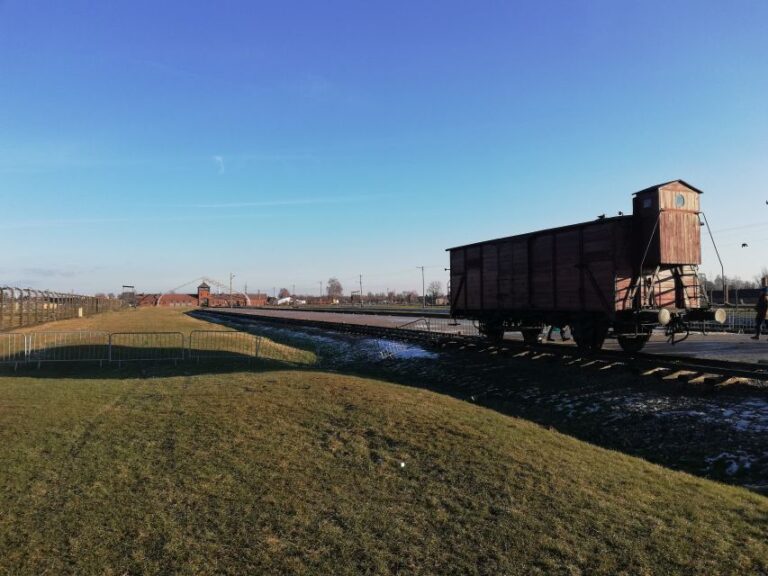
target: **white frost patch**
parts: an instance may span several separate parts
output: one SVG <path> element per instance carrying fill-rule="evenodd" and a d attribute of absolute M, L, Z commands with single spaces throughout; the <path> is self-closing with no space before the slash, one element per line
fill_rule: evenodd
<path fill-rule="evenodd" d="M 718 468 L 722 469 L 726 475 L 731 476 L 735 475 L 740 471 L 748 471 L 756 459 L 745 452 L 740 452 L 735 453 L 723 452 L 715 456 L 709 457 L 705 459 L 709 469 Z"/>
<path fill-rule="evenodd" d="M 436 359 L 439 354 L 428 351 L 418 346 L 413 345 L 401 342 L 381 339 L 377 339 L 372 341 L 368 340 L 363 341 L 366 346 L 372 344 L 378 347 L 378 353 L 381 358 L 390 359 L 406 360 L 411 359 Z"/>
<path fill-rule="evenodd" d="M 439 357 L 438 353 L 428 351 L 419 346 L 402 342 L 375 338 L 351 338 L 346 335 L 333 335 L 314 327 L 305 327 L 298 329 L 261 322 L 244 323 L 222 322 L 222 324 L 241 330 L 260 335 L 264 335 L 285 343 L 295 342 L 300 343 L 304 342 L 313 345 L 321 356 L 325 356 L 334 361 L 349 362 L 372 361 L 384 359 L 406 360 L 415 359 L 435 359 Z"/>
<path fill-rule="evenodd" d="M 754 398 L 740 401 L 733 399 L 726 409 L 721 403 L 694 397 L 666 397 L 662 396 L 650 397 L 629 393 L 625 396 L 613 396 L 604 400 L 613 405 L 611 407 L 614 412 L 654 414 L 658 418 L 678 417 L 693 418 L 705 423 L 725 423 L 738 432 L 763 433 L 768 431 L 768 401 Z"/>
<path fill-rule="evenodd" d="M 746 432 L 761 433 L 768 432 L 768 401 L 760 399 L 749 399 L 743 401 L 728 409 L 721 412 L 720 416 L 724 419 L 736 430 L 740 432 Z"/>

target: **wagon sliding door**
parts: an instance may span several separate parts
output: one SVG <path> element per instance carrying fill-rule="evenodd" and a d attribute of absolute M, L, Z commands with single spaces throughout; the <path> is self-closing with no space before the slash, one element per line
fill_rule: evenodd
<path fill-rule="evenodd" d="M 450 304 L 453 313 L 464 312 L 467 308 L 466 285 L 466 272 L 465 267 L 466 261 L 464 248 L 457 248 L 450 251 Z"/>
<path fill-rule="evenodd" d="M 581 267 L 582 275 L 581 282 L 583 286 L 583 309 L 587 311 L 603 312 L 611 314 L 615 311 L 615 292 L 614 288 L 616 275 L 615 258 L 615 244 L 616 240 L 614 226 L 606 224 L 596 224 L 582 227 L 582 263 Z"/>
<path fill-rule="evenodd" d="M 553 280 L 555 295 L 554 309 L 560 311 L 582 310 L 581 295 L 581 276 L 582 272 L 579 265 L 581 256 L 581 248 L 580 244 L 581 236 L 580 230 L 570 230 L 555 234 L 554 257 L 555 267 Z"/>
<path fill-rule="evenodd" d="M 477 311 L 482 309 L 483 284 L 482 271 L 482 250 L 481 246 L 473 246 L 465 248 L 465 258 L 466 308 L 468 310 Z"/>

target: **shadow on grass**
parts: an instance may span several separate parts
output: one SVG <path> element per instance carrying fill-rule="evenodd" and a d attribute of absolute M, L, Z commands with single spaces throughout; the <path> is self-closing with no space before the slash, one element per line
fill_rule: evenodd
<path fill-rule="evenodd" d="M 227 385 L 229 373 L 310 372 L 370 378 L 447 395 L 508 415 L 524 419 L 600 446 L 643 458 L 660 465 L 733 484 L 765 486 L 767 469 L 757 464 L 734 475 L 727 472 L 727 467 L 710 464 L 712 455 L 731 453 L 735 444 L 744 453 L 759 459 L 764 450 L 764 436 L 756 433 L 732 433 L 727 422 L 713 418 L 702 420 L 695 416 L 699 410 L 714 410 L 716 414 L 735 408 L 727 398 L 685 394 L 680 390 L 670 390 L 668 383 L 651 383 L 628 374 L 607 375 L 578 373 L 563 377 L 562 367 L 519 362 L 512 358 L 499 360 L 492 365 L 476 355 L 447 354 L 436 360 L 413 360 L 349 361 L 343 358 L 337 363 L 302 364 L 279 359 L 257 358 L 222 352 L 212 358 L 112 363 L 85 362 L 29 364 L 18 367 L 0 366 L 0 376 L 52 380 L 95 380 L 152 378 L 162 387 L 164 378 L 221 375 L 221 385 Z M 589 404 L 605 402 L 594 411 L 580 412 L 573 418 L 566 413 L 586 393 Z M 631 409 L 637 401 L 670 406 L 668 415 Z M 625 406 L 620 399 L 628 395 L 629 404 Z"/>
<path fill-rule="evenodd" d="M 184 375 L 222 374 L 247 371 L 304 370 L 317 369 L 317 363 L 293 361 L 287 358 L 257 357 L 237 352 L 204 349 L 154 348 L 112 346 L 112 360 L 110 360 L 108 346 L 98 345 L 66 346 L 37 351 L 32 353 L 28 362 L 0 364 L 0 376 L 10 376 L 44 378 L 99 379 L 145 377 L 170 377 Z"/>

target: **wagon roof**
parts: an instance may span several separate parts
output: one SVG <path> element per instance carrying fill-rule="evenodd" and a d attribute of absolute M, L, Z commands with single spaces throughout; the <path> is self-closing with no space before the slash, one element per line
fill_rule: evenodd
<path fill-rule="evenodd" d="M 632 194 L 635 195 L 655 190 L 657 190 L 662 187 L 670 184 L 677 183 L 683 184 L 683 185 L 700 194 L 703 194 L 703 191 L 691 185 L 685 181 L 681 179 L 677 179 L 654 185 L 639 191 Z"/>
<path fill-rule="evenodd" d="M 588 225 L 601 224 L 631 219 L 632 215 L 624 215 L 620 216 L 601 218 L 585 222 L 547 229 L 544 229 L 497 238 L 468 244 L 451 247 L 446 249 L 446 251 L 473 246 L 503 241 L 534 235 L 567 231 L 573 229 L 577 229 Z"/>

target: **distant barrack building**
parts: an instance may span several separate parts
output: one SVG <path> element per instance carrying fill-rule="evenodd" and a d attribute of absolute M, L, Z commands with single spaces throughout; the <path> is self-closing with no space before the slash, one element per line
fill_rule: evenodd
<path fill-rule="evenodd" d="M 175 293 L 155 294 L 137 294 L 137 306 L 190 307 L 233 307 L 262 306 L 267 303 L 268 296 L 262 293 L 248 294 L 234 291 L 231 295 L 226 293 L 212 293 L 209 285 L 203 281 L 197 288 L 197 294 L 179 294 Z"/>

